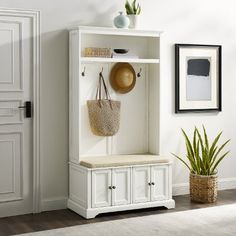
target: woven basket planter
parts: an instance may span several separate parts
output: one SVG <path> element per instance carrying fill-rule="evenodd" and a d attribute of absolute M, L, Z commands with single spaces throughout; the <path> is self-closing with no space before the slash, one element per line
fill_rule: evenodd
<path fill-rule="evenodd" d="M 190 174 L 190 197 L 192 201 L 194 201 L 204 203 L 212 203 L 216 201 L 217 199 L 217 175 L 206 176 L 193 174 Z"/>

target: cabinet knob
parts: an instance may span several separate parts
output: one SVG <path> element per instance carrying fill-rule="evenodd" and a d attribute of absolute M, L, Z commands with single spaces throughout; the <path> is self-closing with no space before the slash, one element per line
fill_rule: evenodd
<path fill-rule="evenodd" d="M 107 187 L 110 189 L 112 189 L 112 186 Z"/>
<path fill-rule="evenodd" d="M 116 189 L 116 186 L 112 186 L 112 189 Z"/>
<path fill-rule="evenodd" d="M 149 182 L 148 185 L 151 186 L 151 182 Z"/>
<path fill-rule="evenodd" d="M 150 184 L 155 185 L 155 183 L 153 182 Z"/>

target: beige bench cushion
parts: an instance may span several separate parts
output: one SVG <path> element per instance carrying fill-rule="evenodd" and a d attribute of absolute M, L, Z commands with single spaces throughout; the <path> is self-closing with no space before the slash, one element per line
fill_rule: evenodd
<path fill-rule="evenodd" d="M 94 168 L 111 167 L 123 166 L 136 165 L 148 164 L 163 163 L 169 163 L 170 161 L 169 159 L 165 158 L 155 155 L 117 155 L 115 156 L 105 156 L 87 157 L 80 161 L 80 165 L 90 168 Z"/>

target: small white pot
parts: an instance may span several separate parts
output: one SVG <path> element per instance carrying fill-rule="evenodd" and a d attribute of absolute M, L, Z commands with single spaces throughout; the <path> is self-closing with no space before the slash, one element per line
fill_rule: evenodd
<path fill-rule="evenodd" d="M 139 15 L 131 14 L 129 15 L 127 15 L 130 21 L 129 28 L 132 29 L 137 29 L 139 26 Z"/>

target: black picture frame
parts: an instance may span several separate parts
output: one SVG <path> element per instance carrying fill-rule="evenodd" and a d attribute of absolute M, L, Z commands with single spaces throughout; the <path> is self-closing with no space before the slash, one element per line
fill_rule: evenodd
<path fill-rule="evenodd" d="M 222 55 L 222 45 L 213 45 L 191 44 L 175 44 L 175 113 L 200 112 L 218 112 L 222 111 Z M 207 99 L 190 98 L 190 100 L 186 97 L 191 96 L 186 94 L 191 94 L 191 90 L 187 87 L 192 88 L 193 94 L 196 94 L 195 97 L 199 96 L 196 91 L 193 91 L 194 87 L 193 84 L 197 82 L 196 78 L 200 78 L 197 83 L 202 85 L 208 81 L 207 89 L 204 95 Z M 207 69 L 208 66 L 208 76 L 204 77 L 207 74 L 204 74 Z M 200 73 L 201 76 L 191 75 L 192 74 Z M 198 88 L 200 92 L 201 86 L 196 86 L 195 90 Z M 192 83 L 191 86 L 187 86 L 191 82 Z M 203 79 L 207 77 L 207 81 Z M 204 92 L 201 91 L 199 94 Z"/>

